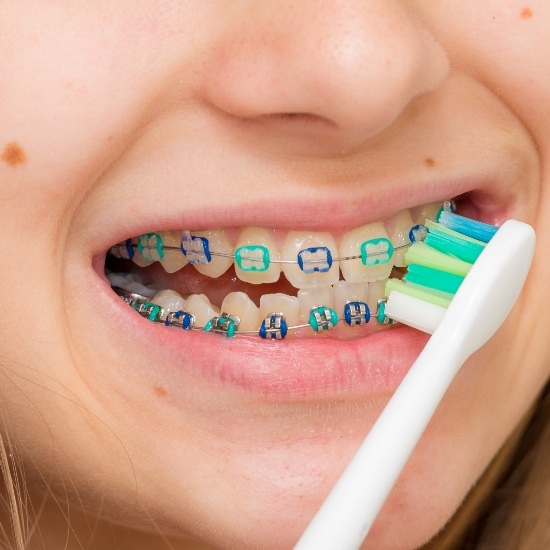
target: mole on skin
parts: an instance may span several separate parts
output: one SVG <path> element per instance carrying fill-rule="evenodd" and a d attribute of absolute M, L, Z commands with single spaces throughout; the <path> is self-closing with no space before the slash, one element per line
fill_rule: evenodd
<path fill-rule="evenodd" d="M 435 166 L 435 161 L 431 158 L 426 158 L 425 160 L 425 164 L 430 168 Z"/>
<path fill-rule="evenodd" d="M 6 144 L 0 158 L 6 164 L 11 167 L 15 167 L 22 164 L 26 162 L 27 158 L 26 154 L 22 148 L 17 142 L 11 142 Z"/>
<path fill-rule="evenodd" d="M 162 387 L 160 386 L 156 386 L 154 389 L 155 393 L 160 397 L 162 397 L 166 395 L 167 394 L 166 390 Z"/>
<path fill-rule="evenodd" d="M 521 11 L 521 15 L 522 19 L 529 19 L 533 16 L 533 12 L 530 8 L 526 7 Z"/>

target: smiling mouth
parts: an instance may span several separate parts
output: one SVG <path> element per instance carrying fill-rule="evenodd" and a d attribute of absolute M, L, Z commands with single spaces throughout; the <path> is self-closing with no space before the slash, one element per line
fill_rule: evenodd
<path fill-rule="evenodd" d="M 436 220 L 443 203 L 434 203 L 413 209 L 401 211 L 388 220 L 364 225 L 338 235 L 314 231 L 287 231 L 258 227 L 200 230 L 159 231 L 128 238 L 110 249 L 105 266 L 105 273 L 114 290 L 125 302 L 151 321 L 188 330 L 212 332 L 226 336 L 260 337 L 264 339 L 307 338 L 326 336 L 342 340 L 356 339 L 387 328 L 391 321 L 384 315 L 385 287 L 389 277 L 402 277 L 405 252 L 413 241 L 422 239 L 426 232 L 425 220 Z"/>

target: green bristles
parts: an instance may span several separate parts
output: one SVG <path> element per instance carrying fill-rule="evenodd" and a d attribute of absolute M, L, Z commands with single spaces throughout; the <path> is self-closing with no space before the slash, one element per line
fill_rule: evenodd
<path fill-rule="evenodd" d="M 470 238 L 466 238 L 458 233 L 448 229 L 444 231 L 437 227 L 432 227 L 429 232 L 424 242 L 431 247 L 439 251 L 459 259 L 468 263 L 475 263 L 475 262 L 485 247 L 485 243 L 480 242 Z"/>
<path fill-rule="evenodd" d="M 444 233 L 462 239 L 462 240 L 478 244 L 484 247 L 486 243 L 470 237 L 452 229 L 446 227 L 436 222 L 430 220 L 426 220 L 424 225 L 430 232 L 434 231 L 440 233 Z"/>
<path fill-rule="evenodd" d="M 387 297 L 393 290 L 442 307 L 447 308 L 454 295 L 458 290 L 462 282 L 485 247 L 486 243 L 498 228 L 470 220 L 445 211 L 441 213 L 444 223 L 425 221 L 428 232 L 424 242 L 414 242 L 404 256 L 408 269 L 403 280 L 389 279 L 385 291 Z"/>
<path fill-rule="evenodd" d="M 413 244 L 405 254 L 405 262 L 408 264 L 418 264 L 438 270 L 459 275 L 463 277 L 467 275 L 471 267 L 471 264 L 462 260 L 453 257 L 432 248 L 423 242 L 418 242 Z"/>
<path fill-rule="evenodd" d="M 437 295 L 430 291 L 430 289 L 423 289 L 415 285 L 408 284 L 398 279 L 389 279 L 385 288 L 385 295 L 388 296 L 393 291 L 397 291 L 419 299 L 423 301 L 447 308 L 451 300 Z"/>
<path fill-rule="evenodd" d="M 464 279 L 464 277 L 421 265 L 413 264 L 408 267 L 408 271 L 403 280 L 407 282 L 441 291 L 452 295 L 455 294 Z"/>

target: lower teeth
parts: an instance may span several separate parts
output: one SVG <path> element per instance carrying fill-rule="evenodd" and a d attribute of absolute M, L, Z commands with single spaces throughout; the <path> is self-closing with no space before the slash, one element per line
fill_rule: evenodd
<path fill-rule="evenodd" d="M 146 296 L 114 286 L 113 290 L 130 306 L 143 316 L 154 322 L 187 330 L 199 330 L 223 335 L 227 337 L 256 335 L 264 339 L 284 339 L 289 332 L 293 332 L 304 328 L 309 328 L 315 332 L 320 333 L 334 329 L 340 321 L 351 327 L 365 326 L 371 319 L 371 311 L 367 303 L 360 301 L 351 301 L 346 303 L 342 317 L 334 309 L 322 305 L 311 308 L 308 323 L 289 326 L 283 313 L 279 312 L 268 313 L 258 330 L 238 330 L 241 323 L 240 317 L 223 312 L 209 320 L 204 326 L 197 325 L 195 315 L 182 310 L 168 312 L 153 302 Z M 392 324 L 391 320 L 384 315 L 385 299 L 380 299 L 374 316 L 378 324 Z"/>

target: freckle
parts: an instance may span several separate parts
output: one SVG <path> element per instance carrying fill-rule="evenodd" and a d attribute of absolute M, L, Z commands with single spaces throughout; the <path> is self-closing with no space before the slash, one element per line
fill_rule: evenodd
<path fill-rule="evenodd" d="M 524 19 L 529 19 L 533 16 L 533 12 L 530 8 L 526 7 L 522 9 L 521 14 L 521 18 Z"/>
<path fill-rule="evenodd" d="M 25 163 L 27 159 L 25 152 L 19 144 L 15 142 L 10 142 L 5 146 L 0 158 L 3 162 L 9 166 L 14 167 L 21 164 Z"/>
<path fill-rule="evenodd" d="M 160 397 L 166 396 L 167 392 L 163 387 L 159 386 L 155 386 L 154 390 L 156 394 Z"/>
<path fill-rule="evenodd" d="M 435 166 L 435 161 L 431 158 L 426 158 L 425 161 L 426 166 L 430 167 L 431 168 Z"/>

